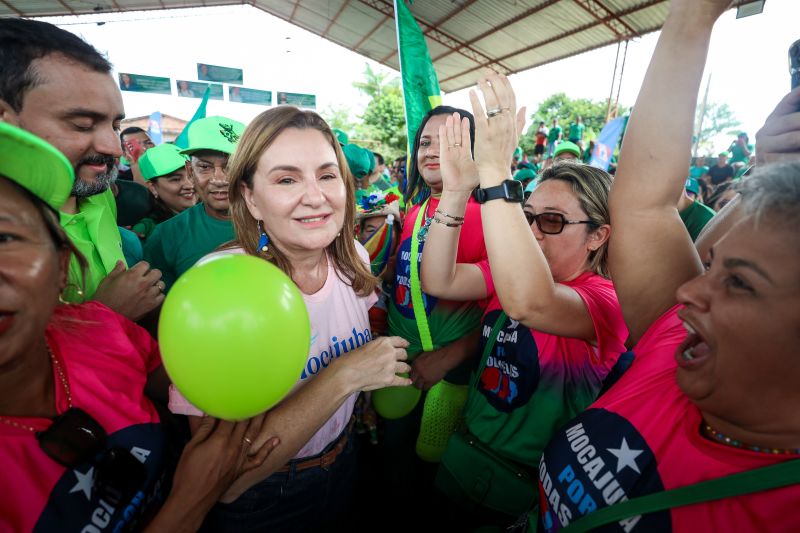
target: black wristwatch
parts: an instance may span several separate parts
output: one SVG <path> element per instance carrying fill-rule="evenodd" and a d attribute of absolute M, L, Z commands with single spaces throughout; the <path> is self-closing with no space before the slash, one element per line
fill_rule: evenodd
<path fill-rule="evenodd" d="M 499 199 L 503 199 L 508 202 L 522 203 L 524 201 L 523 188 L 521 182 L 513 180 L 505 180 L 499 185 L 487 188 L 477 188 L 474 192 L 474 197 L 477 202 L 481 204 L 491 200 Z"/>

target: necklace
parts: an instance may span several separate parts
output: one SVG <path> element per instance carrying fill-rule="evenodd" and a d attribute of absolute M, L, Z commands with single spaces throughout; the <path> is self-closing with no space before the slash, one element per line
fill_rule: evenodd
<path fill-rule="evenodd" d="M 53 365 L 65 391 L 67 399 L 68 407 L 72 409 L 72 403 L 71 392 L 67 380 L 60 363 L 53 353 L 48 344 L 46 344 L 47 350 Z M 32 427 L 24 424 L 19 423 L 11 419 L 0 416 L 0 421 L 10 426 L 29 431 L 37 434 L 39 431 Z"/>
<path fill-rule="evenodd" d="M 708 437 L 723 444 L 738 448 L 761 453 L 776 455 L 796 455 L 800 454 L 800 448 L 791 448 L 789 449 L 775 448 L 751 445 L 732 438 L 714 429 L 708 423 L 703 422 L 701 426 L 703 434 Z"/>

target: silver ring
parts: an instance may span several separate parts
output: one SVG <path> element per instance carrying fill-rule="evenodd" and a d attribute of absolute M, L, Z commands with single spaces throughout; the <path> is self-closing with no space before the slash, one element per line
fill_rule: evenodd
<path fill-rule="evenodd" d="M 454 143 L 453 147 L 454 146 L 455 147 L 459 147 L 460 149 L 461 145 L 460 143 Z"/>
<path fill-rule="evenodd" d="M 493 108 L 495 109 L 491 109 L 487 110 L 487 118 L 491 118 L 498 115 L 502 113 L 504 111 L 500 108 Z"/>
<path fill-rule="evenodd" d="M 245 436 L 243 440 L 249 445 L 252 445 L 252 440 L 249 438 Z"/>

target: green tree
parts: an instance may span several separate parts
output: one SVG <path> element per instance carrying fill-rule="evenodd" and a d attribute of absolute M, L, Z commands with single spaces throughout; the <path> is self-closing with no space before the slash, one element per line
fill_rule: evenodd
<path fill-rule="evenodd" d="M 339 129 L 343 131 L 349 136 L 355 132 L 356 124 L 351 118 L 351 110 L 346 106 L 341 105 L 339 106 L 329 106 L 325 109 L 320 111 L 320 114 L 326 121 L 332 129 Z"/>
<path fill-rule="evenodd" d="M 734 113 L 726 103 L 708 103 L 705 108 L 705 113 L 702 118 L 702 126 L 701 124 L 702 104 L 698 105 L 695 124 L 697 125 L 695 129 L 696 151 L 697 155 L 704 154 L 712 154 L 714 151 L 714 145 L 713 141 L 715 137 L 722 133 L 727 133 L 734 136 L 738 133 L 737 127 L 742 123 L 734 117 Z"/>
<path fill-rule="evenodd" d="M 589 140 L 596 138 L 605 124 L 607 101 L 595 101 L 587 99 L 570 99 L 565 93 L 561 92 L 552 95 L 541 102 L 536 110 L 530 117 L 533 122 L 526 133 L 520 139 L 520 145 L 526 153 L 532 153 L 535 142 L 535 134 L 540 121 L 544 121 L 547 128 L 551 127 L 553 118 L 558 118 L 559 124 L 564 131 L 564 138 L 566 138 L 570 124 L 574 122 L 578 116 L 582 117 L 585 126 L 584 139 Z M 619 106 L 617 114 L 621 116 L 627 113 L 628 109 L 623 106 Z"/>
<path fill-rule="evenodd" d="M 355 126 L 355 138 L 360 140 L 365 147 L 371 150 L 379 152 L 387 159 L 393 159 L 405 153 L 406 147 L 406 134 L 403 97 L 398 78 L 389 79 L 389 74 L 376 72 L 367 64 L 364 73 L 364 81 L 356 82 L 352 85 L 372 98 L 361 117 L 362 123 Z"/>

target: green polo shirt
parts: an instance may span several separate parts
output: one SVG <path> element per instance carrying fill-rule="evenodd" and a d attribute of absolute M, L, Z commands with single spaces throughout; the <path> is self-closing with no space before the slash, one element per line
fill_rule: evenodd
<path fill-rule="evenodd" d="M 92 299 L 99 284 L 115 266 L 118 260 L 125 262 L 120 234 L 116 221 L 116 203 L 112 192 L 109 190 L 78 201 L 78 213 L 72 214 L 60 212 L 60 221 L 65 231 L 76 247 L 87 260 L 88 268 L 84 276 L 75 257 L 71 258 L 68 276 L 68 285 L 63 294 L 65 300 L 72 303 L 78 303 Z M 78 288 L 83 291 L 83 296 L 79 295 Z"/>
<path fill-rule="evenodd" d="M 702 230 L 715 214 L 715 211 L 700 202 L 696 201 L 687 208 L 679 212 L 679 214 L 691 237 L 694 242 Z"/>
<path fill-rule="evenodd" d="M 231 221 L 214 218 L 207 213 L 203 203 L 199 203 L 155 227 L 144 244 L 144 260 L 149 262 L 152 268 L 158 268 L 162 273 L 162 279 L 166 285 L 165 293 L 183 273 L 190 268 L 201 258 L 214 250 L 222 244 L 234 239 L 234 229 Z"/>

